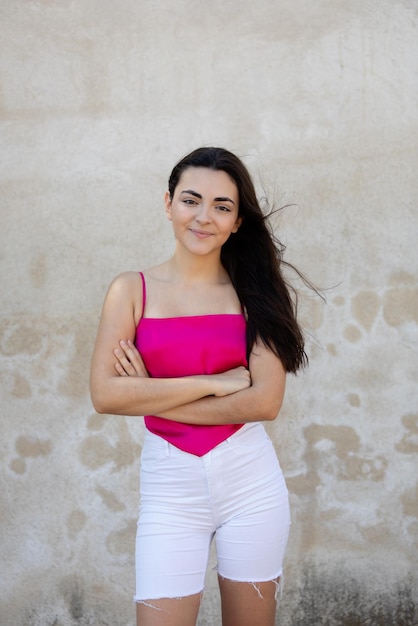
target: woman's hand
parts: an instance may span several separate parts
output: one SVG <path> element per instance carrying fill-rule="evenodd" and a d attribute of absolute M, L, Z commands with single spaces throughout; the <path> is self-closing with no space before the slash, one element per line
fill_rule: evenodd
<path fill-rule="evenodd" d="M 214 395 L 220 397 L 224 396 L 246 389 L 251 386 L 251 378 L 249 370 L 242 366 L 241 366 L 219 374 L 212 375 L 213 382 L 216 384 Z"/>
<path fill-rule="evenodd" d="M 114 350 L 114 354 L 117 359 L 115 365 L 115 369 L 119 376 L 142 377 L 149 377 L 141 356 L 139 352 L 131 340 L 125 341 L 120 341 L 120 347 Z M 202 375 L 211 379 L 211 384 L 214 388 L 214 395 L 220 397 L 228 395 L 247 388 L 251 385 L 251 379 L 249 371 L 245 367 L 241 366 L 219 374 L 207 375 Z"/>
<path fill-rule="evenodd" d="M 136 347 L 131 340 L 126 341 L 122 340 L 119 344 L 120 347 L 114 350 L 114 354 L 117 360 L 115 364 L 115 369 L 119 376 L 123 376 L 150 377 L 146 369 L 141 356 Z"/>

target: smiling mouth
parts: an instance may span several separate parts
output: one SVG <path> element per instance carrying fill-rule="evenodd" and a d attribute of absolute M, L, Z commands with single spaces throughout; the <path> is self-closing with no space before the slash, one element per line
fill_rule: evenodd
<path fill-rule="evenodd" d="M 212 233 L 205 231 L 198 230 L 194 229 L 190 229 L 193 234 L 197 237 L 200 238 L 204 238 L 209 237 L 213 234 Z"/>

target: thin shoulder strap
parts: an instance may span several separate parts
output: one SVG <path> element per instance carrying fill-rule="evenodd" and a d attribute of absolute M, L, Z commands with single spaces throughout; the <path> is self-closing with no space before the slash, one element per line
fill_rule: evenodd
<path fill-rule="evenodd" d="M 142 282 L 142 310 L 141 317 L 143 317 L 145 309 L 146 301 L 146 287 L 145 278 L 142 272 L 139 272 Z"/>

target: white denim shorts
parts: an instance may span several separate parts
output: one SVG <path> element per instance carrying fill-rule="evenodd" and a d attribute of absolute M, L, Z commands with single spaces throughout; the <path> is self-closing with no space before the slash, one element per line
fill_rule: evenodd
<path fill-rule="evenodd" d="M 140 508 L 136 542 L 136 601 L 187 596 L 203 591 L 211 541 L 215 537 L 218 575 L 236 581 L 253 583 L 273 580 L 281 576 L 290 523 L 288 494 L 284 478 L 272 443 L 261 423 L 249 423 L 203 457 L 199 457 L 182 451 L 158 436 L 147 431 L 141 458 L 140 489 Z"/>

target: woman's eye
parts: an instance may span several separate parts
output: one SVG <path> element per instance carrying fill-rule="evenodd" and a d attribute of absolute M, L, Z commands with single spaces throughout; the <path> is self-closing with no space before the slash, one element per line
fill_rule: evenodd
<path fill-rule="evenodd" d="M 184 199 L 183 202 L 187 205 L 193 205 L 197 202 L 195 200 L 191 199 Z"/>
<path fill-rule="evenodd" d="M 231 210 L 228 206 L 220 205 L 216 207 L 218 210 L 226 212 L 230 212 Z"/>

